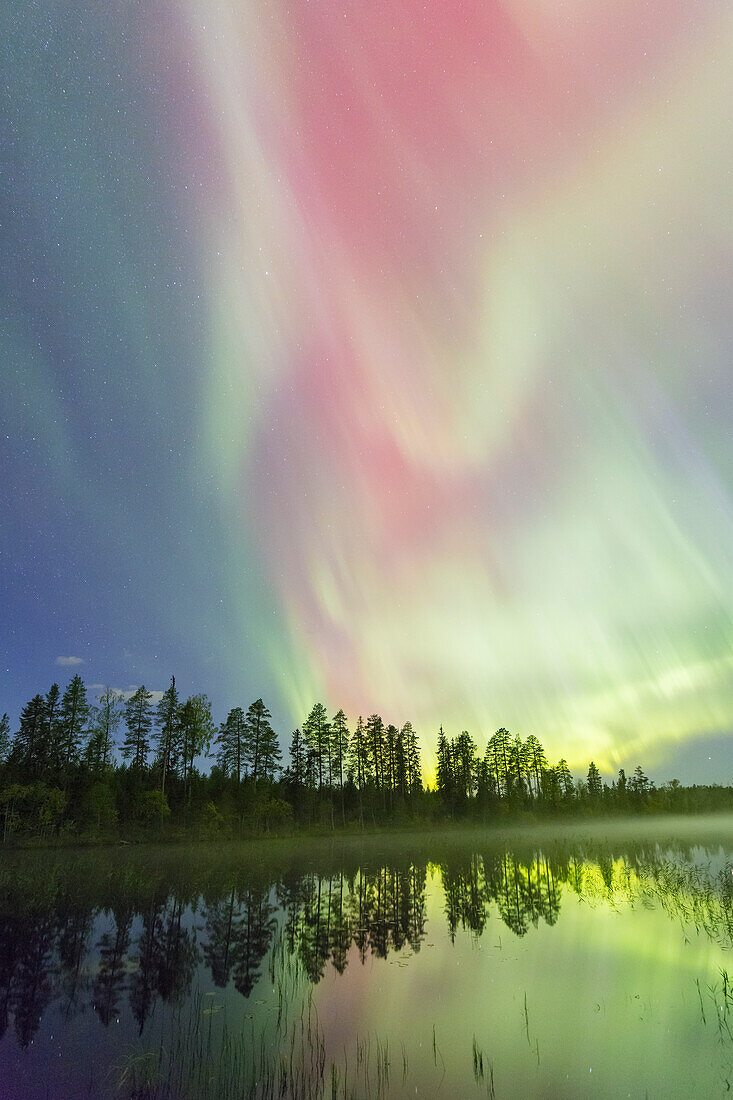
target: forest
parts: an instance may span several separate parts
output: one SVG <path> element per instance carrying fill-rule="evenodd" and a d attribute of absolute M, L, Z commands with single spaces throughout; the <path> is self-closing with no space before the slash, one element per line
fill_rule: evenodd
<path fill-rule="evenodd" d="M 6 713 L 0 720 L 0 824 L 4 843 L 184 839 L 234 839 L 253 835 L 465 823 L 486 824 L 518 819 L 609 814 L 724 811 L 733 808 L 733 788 L 725 786 L 683 786 L 676 778 L 657 787 L 638 765 L 628 777 L 622 768 L 609 784 L 592 760 L 580 778 L 573 777 L 565 758 L 551 764 L 538 737 L 513 735 L 503 726 L 490 736 L 483 751 L 468 730 L 451 737 L 441 727 L 437 734 L 434 784 L 424 782 L 418 735 L 409 721 L 399 728 L 374 714 L 350 724 L 342 709 L 331 715 L 319 701 L 291 736 L 286 765 L 267 705 L 259 698 L 246 709 L 234 707 L 217 727 L 206 694 L 180 698 L 174 676 L 157 703 L 144 685 L 127 694 L 106 687 L 91 701 L 81 676 L 74 675 L 63 692 L 55 682 L 45 694 L 37 694 L 24 706 L 15 732 Z"/>

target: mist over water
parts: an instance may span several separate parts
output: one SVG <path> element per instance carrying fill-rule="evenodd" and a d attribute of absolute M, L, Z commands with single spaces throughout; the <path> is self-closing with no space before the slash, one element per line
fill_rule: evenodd
<path fill-rule="evenodd" d="M 3 1098 L 66 1097 L 351 1096 L 455 1095 L 468 1096 L 713 1096 L 733 1082 L 733 993 L 728 975 L 733 934 L 733 818 L 606 825 L 489 835 L 479 832 L 252 844 L 245 847 L 10 854 L 0 867 L 0 1058 Z"/>

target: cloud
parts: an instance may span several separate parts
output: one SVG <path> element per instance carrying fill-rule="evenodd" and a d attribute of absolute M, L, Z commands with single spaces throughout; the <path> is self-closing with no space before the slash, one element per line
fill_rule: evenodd
<path fill-rule="evenodd" d="M 55 665 L 66 667 L 69 666 L 76 666 L 84 663 L 84 659 L 76 656 L 60 656 L 56 658 Z"/>
<path fill-rule="evenodd" d="M 110 688 L 120 696 L 123 701 L 127 701 L 134 693 L 139 685 L 133 684 L 126 688 Z M 98 684 L 92 684 L 87 686 L 88 693 L 98 698 L 103 692 L 107 690 L 108 685 Z M 151 705 L 156 706 L 163 697 L 164 691 L 147 688 L 151 695 Z"/>

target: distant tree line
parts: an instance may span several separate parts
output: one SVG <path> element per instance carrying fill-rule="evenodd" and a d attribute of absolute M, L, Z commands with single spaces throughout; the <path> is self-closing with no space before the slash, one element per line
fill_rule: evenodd
<path fill-rule="evenodd" d="M 450 740 L 440 728 L 436 756 L 436 792 L 451 816 L 484 816 L 515 811 L 605 813 L 644 811 L 675 811 L 682 812 L 723 809 L 733 805 L 733 789 L 720 787 L 702 787 L 684 788 L 675 778 L 658 789 L 639 764 L 629 778 L 622 767 L 612 783 L 605 783 L 595 761 L 590 761 L 586 777 L 575 780 L 564 758 L 550 765 L 543 745 L 533 734 L 524 739 L 501 727 L 489 740 L 483 753 L 466 729 Z"/>
<path fill-rule="evenodd" d="M 174 676 L 158 703 L 143 684 L 128 696 L 106 687 L 92 704 L 83 680 L 76 674 L 62 693 L 57 683 L 25 704 L 13 736 L 7 714 L 0 719 L 0 825 L 5 840 L 18 834 L 82 834 L 103 836 L 165 828 L 211 837 L 300 826 L 329 827 L 355 821 L 376 825 L 381 819 L 413 817 L 426 793 L 423 788 L 418 737 L 409 721 L 399 729 L 375 714 L 350 726 L 342 709 L 330 716 L 324 704 L 317 702 L 291 738 L 288 767 L 282 767 L 282 753 L 269 710 L 260 698 L 246 708 L 235 706 L 217 728 L 208 697 L 202 693 L 181 699 Z"/>
<path fill-rule="evenodd" d="M 533 735 L 523 740 L 502 727 L 490 737 L 483 753 L 467 730 L 450 739 L 441 727 L 438 735 L 434 788 L 425 787 L 418 737 L 411 723 L 386 724 L 377 713 L 350 724 L 342 709 L 331 715 L 319 701 L 290 738 L 289 763 L 285 766 L 271 714 L 262 699 L 231 710 L 218 728 L 212 718 L 210 700 L 202 693 L 180 698 L 174 676 L 157 704 L 144 684 L 128 695 L 105 687 L 95 702 L 90 702 L 83 679 L 75 674 L 62 693 L 57 683 L 25 704 L 14 734 L 7 714 L 0 717 L 0 826 L 4 842 L 18 836 L 142 837 L 151 834 L 213 838 L 301 828 L 316 829 L 450 819 L 483 822 L 515 815 L 722 810 L 733 806 L 733 791 L 726 787 L 682 787 L 676 779 L 657 789 L 639 766 L 629 779 L 622 770 L 609 786 L 591 760 L 585 779 L 575 780 L 564 758 L 550 766 L 541 742 Z"/>
<path fill-rule="evenodd" d="M 489 739 L 483 755 L 468 730 L 450 740 L 440 727 L 436 756 L 436 790 L 446 808 L 453 816 L 464 816 L 494 810 L 543 809 L 626 811 L 645 807 L 667 809 L 679 791 L 684 790 L 676 779 L 658 790 L 639 765 L 629 779 L 621 768 L 617 778 L 610 785 L 604 782 L 594 761 L 589 762 L 586 778 L 575 781 L 564 757 L 551 767 L 541 742 L 532 734 L 524 740 L 502 727 Z"/>

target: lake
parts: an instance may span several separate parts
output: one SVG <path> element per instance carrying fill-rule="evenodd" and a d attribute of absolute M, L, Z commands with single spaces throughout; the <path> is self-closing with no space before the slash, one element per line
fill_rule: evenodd
<path fill-rule="evenodd" d="M 0 857 L 0 1096 L 5 1100 L 45 1097 L 454 1097 L 708 1097 L 725 1093 L 733 1082 L 733 818 L 604 823 L 513 832 L 459 832 L 314 841 L 274 840 L 244 845 L 3 853 Z"/>

